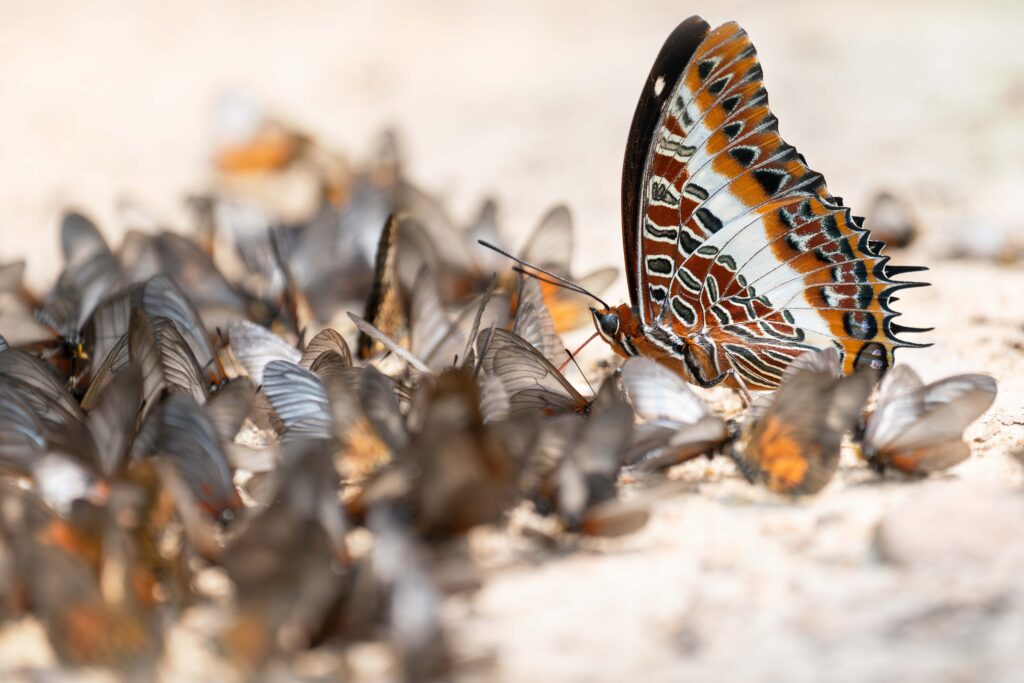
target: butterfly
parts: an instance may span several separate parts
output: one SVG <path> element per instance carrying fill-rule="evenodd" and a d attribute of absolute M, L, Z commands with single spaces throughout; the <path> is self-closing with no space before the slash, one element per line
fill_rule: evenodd
<path fill-rule="evenodd" d="M 35 317 L 52 332 L 53 338 L 28 344 L 24 348 L 39 355 L 57 368 L 76 385 L 85 362 L 89 360 L 84 329 L 92 314 L 103 298 L 113 290 L 122 277 L 120 265 L 96 226 L 86 216 L 69 210 L 63 217 L 61 224 L 61 241 L 64 258 L 64 267 L 54 287 L 35 308 Z M 21 292 L 28 300 L 32 298 L 24 287 L 20 287 Z"/>
<path fill-rule="evenodd" d="M 555 366 L 532 344 L 514 333 L 502 329 L 482 330 L 477 339 L 477 352 L 483 374 L 497 379 L 503 388 L 509 404 L 508 410 L 512 414 L 541 412 L 548 415 L 564 412 L 588 413 L 591 402 L 580 394 Z"/>
<path fill-rule="evenodd" d="M 836 349 L 830 348 L 797 357 L 796 365 L 774 394 L 762 397 L 750 409 L 742 427 L 739 441 L 730 453 L 743 474 L 752 482 L 762 482 L 773 492 L 794 495 L 815 493 L 825 486 L 838 468 L 842 436 L 854 427 L 875 383 L 875 372 L 862 369 L 848 376 L 840 376 L 839 354 Z"/>
<path fill-rule="evenodd" d="M 867 420 L 862 446 L 863 453 L 871 467 L 880 472 L 890 467 L 908 473 L 926 473 L 949 468 L 970 456 L 970 448 L 962 439 L 964 429 L 991 406 L 996 396 L 996 383 L 991 377 L 979 374 L 958 375 L 925 385 L 917 374 L 906 365 L 898 365 L 887 374 L 880 386 L 876 407 Z"/>
<path fill-rule="evenodd" d="M 711 452 L 728 441 L 731 434 L 726 422 L 712 411 L 689 387 L 681 377 L 651 359 L 638 357 L 629 359 L 621 369 L 621 378 L 628 397 L 636 414 L 642 421 L 635 430 L 635 435 L 627 457 L 629 462 L 647 470 L 670 467 L 702 454 Z"/>
<path fill-rule="evenodd" d="M 331 455 L 323 441 L 297 441 L 289 443 L 270 504 L 256 515 L 224 552 L 222 564 L 233 584 L 236 604 L 230 622 L 221 634 L 222 643 L 234 663 L 247 667 L 261 667 L 276 648 L 295 649 L 307 646 L 322 624 L 337 594 L 347 589 L 348 582 L 340 580 L 336 561 L 345 559 L 344 536 L 348 526 L 337 496 L 338 478 L 331 461 Z"/>
<path fill-rule="evenodd" d="M 882 370 L 891 365 L 894 349 L 921 345 L 899 340 L 896 333 L 922 331 L 897 325 L 890 304 L 896 291 L 924 283 L 895 281 L 893 275 L 922 269 L 892 267 L 859 219 L 830 193 L 821 174 L 811 170 L 802 155 L 780 137 L 777 118 L 770 111 L 761 67 L 748 35 L 736 22 L 713 29 L 701 18 L 692 17 L 675 28 L 658 55 L 637 105 L 628 139 L 622 175 L 622 235 L 630 303 L 591 310 L 598 333 L 622 357 L 647 356 L 671 368 L 692 384 L 760 390 L 777 387 L 788 364 L 803 351 L 833 347 L 840 352 L 843 370 L 848 374 L 859 364 Z"/>
<path fill-rule="evenodd" d="M 518 460 L 492 424 L 484 424 L 476 382 L 468 369 L 456 368 L 444 371 L 433 381 L 421 382 L 414 396 L 409 418 L 409 430 L 393 464 L 373 478 L 368 484 L 358 507 L 369 510 L 377 506 L 394 506 L 409 513 L 421 534 L 437 537 L 463 533 L 476 525 L 496 523 L 514 501 Z"/>

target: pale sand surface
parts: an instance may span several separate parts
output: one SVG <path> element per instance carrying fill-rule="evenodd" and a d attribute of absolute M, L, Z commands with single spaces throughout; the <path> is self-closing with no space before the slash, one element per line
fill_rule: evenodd
<path fill-rule="evenodd" d="M 619 263 L 618 178 L 625 135 L 641 83 L 662 41 L 677 21 L 697 12 L 713 23 L 737 18 L 757 44 L 782 132 L 854 207 L 864 206 L 871 192 L 886 187 L 908 196 L 923 224 L 923 238 L 896 262 L 931 264 L 933 287 L 908 293 L 899 304 L 908 325 L 935 326 L 930 349 L 902 354 L 927 380 L 964 371 L 989 372 L 1001 383 L 995 407 L 967 432 L 976 454 L 948 475 L 926 482 L 879 481 L 852 461 L 818 497 L 792 505 L 740 482 L 728 463 L 691 462 L 674 474 L 692 486 L 663 500 L 647 529 L 620 543 L 589 546 L 574 554 L 523 555 L 515 548 L 488 554 L 488 581 L 472 603 L 452 602 L 448 616 L 461 648 L 495 655 L 499 681 L 1016 681 L 1024 676 L 1024 507 L 1021 470 L 1006 454 L 1024 446 L 1024 269 L 945 259 L 954 245 L 973 245 L 984 254 L 1024 240 L 1024 221 L 1018 208 L 1024 176 L 1024 52 L 1019 47 L 1022 3 L 884 2 L 445 3 L 205 2 L 185 0 L 174 3 L 0 3 L 0 257 L 29 256 L 29 278 L 40 284 L 56 273 L 56 217 L 67 202 L 85 207 L 116 240 L 115 202 L 131 195 L 172 223 L 182 218 L 181 196 L 206 184 L 210 104 L 227 87 L 250 94 L 358 158 L 370 152 L 372 135 L 388 124 L 402 133 L 412 177 L 450 202 L 458 216 L 468 216 L 484 193 L 498 197 L 507 227 L 525 234 L 548 205 L 565 200 L 576 214 L 581 267 Z M 51 661 L 30 624 L 0 636 L 0 672 Z M 176 635 L 171 680 L 223 680 L 226 673 L 195 653 L 187 630 Z"/>

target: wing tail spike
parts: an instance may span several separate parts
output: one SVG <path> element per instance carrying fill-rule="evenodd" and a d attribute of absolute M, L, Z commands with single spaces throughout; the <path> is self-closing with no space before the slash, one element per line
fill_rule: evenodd
<path fill-rule="evenodd" d="M 930 286 L 931 282 L 915 281 L 893 281 L 889 289 L 892 293 L 904 289 L 911 289 Z M 891 303 L 892 298 L 888 299 Z"/>
<path fill-rule="evenodd" d="M 928 327 L 926 328 L 907 326 L 896 323 L 891 323 L 891 329 L 894 334 L 913 333 L 924 333 L 934 331 L 935 327 Z"/>
<path fill-rule="evenodd" d="M 927 348 L 934 346 L 934 342 L 909 342 L 902 340 L 896 340 L 897 348 L 914 348 L 918 349 Z"/>
<path fill-rule="evenodd" d="M 895 265 L 885 264 L 885 275 L 890 278 L 903 274 L 928 271 L 930 268 L 926 266 L 917 266 Z"/>

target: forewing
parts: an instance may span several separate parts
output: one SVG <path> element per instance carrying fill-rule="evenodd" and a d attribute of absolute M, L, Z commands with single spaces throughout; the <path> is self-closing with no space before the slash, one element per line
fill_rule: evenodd
<path fill-rule="evenodd" d="M 67 212 L 62 220 L 61 235 L 66 272 L 76 290 L 79 301 L 78 308 L 78 317 L 75 323 L 76 329 L 80 328 L 102 298 L 113 289 L 121 275 L 119 264 L 101 235 L 93 223 L 83 215 L 75 212 Z"/>
<path fill-rule="evenodd" d="M 412 352 L 422 359 L 436 371 L 440 371 L 451 365 L 455 358 L 465 347 L 465 339 L 461 330 L 446 314 L 431 271 L 425 266 L 418 271 L 410 297 L 410 344 Z"/>
<path fill-rule="evenodd" d="M 339 355 L 347 366 L 352 366 L 352 355 L 349 347 L 343 336 L 333 328 L 325 328 L 315 335 L 306 346 L 301 356 L 300 365 L 306 368 L 311 368 L 314 362 L 324 353 L 333 352 Z"/>
<path fill-rule="evenodd" d="M 130 362 L 137 365 L 141 371 L 143 384 L 143 400 L 146 412 L 151 410 L 165 391 L 177 390 L 187 392 L 198 402 L 206 402 L 206 385 L 202 378 L 201 371 L 188 345 L 182 337 L 174 323 L 165 319 L 151 320 L 143 311 L 139 310 L 133 314 L 128 340 Z"/>
<path fill-rule="evenodd" d="M 565 346 L 556 332 L 554 321 L 544 302 L 540 284 L 535 278 L 522 277 L 515 317 L 512 331 L 538 350 L 552 364 L 559 363 L 566 358 Z"/>
<path fill-rule="evenodd" d="M 328 439 L 332 436 L 330 407 L 326 390 L 317 376 L 297 364 L 279 360 L 274 360 L 265 368 L 261 390 L 266 395 L 285 428 L 285 432 L 297 436 Z"/>
<path fill-rule="evenodd" d="M 522 249 L 520 256 L 525 262 L 556 273 L 564 277 L 569 277 L 574 243 L 573 236 L 572 218 L 569 209 L 563 205 L 556 205 L 546 212 Z"/>
<path fill-rule="evenodd" d="M 297 364 L 303 356 L 294 346 L 264 327 L 248 321 L 236 321 L 229 329 L 229 339 L 233 353 L 245 368 L 248 375 L 256 385 L 262 384 L 264 370 L 267 364 L 277 359 Z"/>
<path fill-rule="evenodd" d="M 224 519 L 243 506 L 233 484 L 233 474 L 214 427 L 204 413 L 202 407 L 186 394 L 178 393 L 168 397 L 161 405 L 159 436 L 157 442 L 157 452 L 170 458 L 203 508 L 214 517 Z"/>
<path fill-rule="evenodd" d="M 248 378 L 242 377 L 232 380 L 220 387 L 210 398 L 204 406 L 205 414 L 210 421 L 222 443 L 229 443 L 233 441 L 248 414 L 251 407 L 255 391 L 253 384 Z"/>
<path fill-rule="evenodd" d="M 226 309 L 237 314 L 245 314 L 247 307 L 247 301 L 224 276 L 211 259 L 195 242 L 180 235 L 164 232 L 156 236 L 156 246 L 163 272 L 167 274 L 180 288 L 187 298 L 197 307 Z"/>
<path fill-rule="evenodd" d="M 483 370 L 499 378 L 505 386 L 510 398 L 510 404 L 513 411 L 537 409 L 549 412 L 556 411 L 585 411 L 589 404 L 564 377 L 538 350 L 516 335 L 505 330 L 495 329 L 481 334 L 478 344 Z"/>
<path fill-rule="evenodd" d="M 80 421 L 85 418 L 78 404 L 62 382 L 45 363 L 25 352 L 10 349 L 0 353 L 0 376 L 6 376 L 19 382 L 37 392 L 44 398 L 61 409 L 65 415 Z"/>
<path fill-rule="evenodd" d="M 46 449 L 45 427 L 36 415 L 30 404 L 26 403 L 12 387 L 0 383 L 0 468 L 17 472 L 26 475 L 31 473 L 34 462 Z"/>
<path fill-rule="evenodd" d="M 199 315 L 194 306 L 178 286 L 166 276 L 160 275 L 151 279 L 143 288 L 142 301 L 144 309 L 153 318 L 164 318 L 171 321 L 187 344 L 204 375 L 214 371 L 213 351 Z"/>
<path fill-rule="evenodd" d="M 398 220 L 391 215 L 383 227 L 377 249 L 373 286 L 367 304 L 365 315 L 366 320 L 385 334 L 401 342 L 408 335 L 408 326 L 397 273 L 398 229 Z M 359 357 L 365 360 L 380 349 L 379 343 L 364 332 L 359 339 L 358 351 Z"/>
<path fill-rule="evenodd" d="M 879 445 L 894 439 L 909 425 L 919 418 L 924 410 L 923 399 L 921 393 L 924 385 L 919 376 L 908 365 L 898 364 L 885 375 L 879 386 L 875 403 L 875 408 L 867 420 L 864 439 L 870 459 L 870 454 Z"/>
<path fill-rule="evenodd" d="M 889 461 L 901 469 L 908 469 L 908 463 L 914 463 L 918 471 L 932 471 L 955 464 L 969 455 L 970 450 L 959 447 L 964 429 L 986 411 L 994 401 L 996 394 L 996 381 L 985 375 L 973 374 L 953 377 L 928 385 L 917 392 L 922 410 L 918 417 L 885 442 L 872 443 L 873 450 L 877 450 L 883 461 Z"/>
<path fill-rule="evenodd" d="M 406 447 L 409 438 L 398 400 L 394 392 L 393 381 L 369 365 L 364 370 L 360 390 L 360 401 L 365 417 L 393 453 L 399 453 Z"/>
<path fill-rule="evenodd" d="M 142 396 L 142 377 L 137 367 L 130 365 L 117 373 L 99 394 L 95 406 L 87 415 L 86 424 L 94 442 L 99 472 L 108 477 L 120 468 L 134 436 L 140 415 Z"/>

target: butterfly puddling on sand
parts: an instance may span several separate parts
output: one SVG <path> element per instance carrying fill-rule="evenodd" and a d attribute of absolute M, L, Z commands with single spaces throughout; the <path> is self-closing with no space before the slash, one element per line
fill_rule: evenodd
<path fill-rule="evenodd" d="M 839 351 L 844 374 L 864 366 L 883 371 L 892 364 L 895 348 L 922 346 L 899 339 L 897 333 L 921 331 L 896 324 L 890 304 L 896 291 L 923 284 L 892 280 L 893 275 L 921 269 L 892 267 L 859 219 L 828 190 L 821 174 L 810 169 L 802 155 L 780 137 L 777 119 L 770 110 L 761 67 L 749 36 L 733 21 L 713 29 L 696 15 L 680 24 L 667 39 L 645 83 L 630 130 L 622 177 L 622 237 L 631 303 L 591 310 L 599 333 L 620 356 L 648 356 L 669 367 L 692 383 L 707 387 L 719 384 L 736 388 L 769 389 L 778 386 L 787 365 L 803 351 L 834 347 Z"/>

